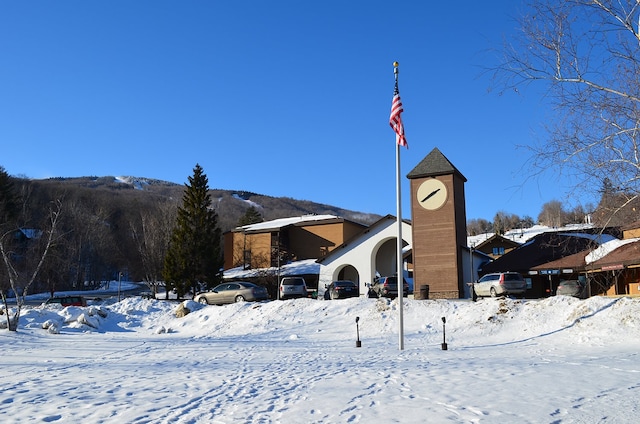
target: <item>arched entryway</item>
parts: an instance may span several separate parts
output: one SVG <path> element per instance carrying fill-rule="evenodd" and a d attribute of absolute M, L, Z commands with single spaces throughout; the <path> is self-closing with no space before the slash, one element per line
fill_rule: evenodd
<path fill-rule="evenodd" d="M 379 243 L 374 250 L 374 256 L 373 260 L 374 274 L 377 273 L 381 276 L 392 276 L 397 274 L 397 238 L 387 238 Z M 407 246 L 407 242 L 403 240 L 403 246 Z"/>

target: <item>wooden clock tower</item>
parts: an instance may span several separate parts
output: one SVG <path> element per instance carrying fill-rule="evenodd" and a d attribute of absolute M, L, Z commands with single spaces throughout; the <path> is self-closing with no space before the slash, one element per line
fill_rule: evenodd
<path fill-rule="evenodd" d="M 459 298 L 464 296 L 462 252 L 467 243 L 464 185 L 466 179 L 436 147 L 406 176 L 410 179 L 412 227 L 414 295 L 416 299 L 424 298 L 420 288 L 425 285 L 429 285 L 429 298 Z"/>

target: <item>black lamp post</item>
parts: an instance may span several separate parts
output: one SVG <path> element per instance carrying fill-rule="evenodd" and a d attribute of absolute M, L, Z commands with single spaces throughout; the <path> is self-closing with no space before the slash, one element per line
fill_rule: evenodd
<path fill-rule="evenodd" d="M 121 282 L 123 274 L 124 273 L 120 272 L 118 274 L 118 302 L 120 302 L 121 298 Z"/>
<path fill-rule="evenodd" d="M 446 341 L 446 330 L 445 326 L 446 322 L 446 318 L 444 317 L 442 317 L 443 327 L 443 342 L 441 345 L 442 350 L 447 350 L 448 348 Z"/>
<path fill-rule="evenodd" d="M 356 317 L 355 321 L 356 323 L 357 334 L 356 347 L 361 347 L 361 342 L 359 338 L 359 327 L 358 323 L 359 321 L 359 317 Z"/>

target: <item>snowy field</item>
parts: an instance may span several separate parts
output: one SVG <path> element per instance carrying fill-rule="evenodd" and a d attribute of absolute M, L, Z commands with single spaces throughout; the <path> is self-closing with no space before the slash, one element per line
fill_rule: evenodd
<path fill-rule="evenodd" d="M 18 332 L 0 331 L 0 418 L 3 423 L 448 423 L 635 423 L 640 415 L 640 299 L 596 297 L 584 301 L 561 296 L 542 300 L 483 299 L 475 303 L 468 301 L 404 300 L 405 350 L 399 350 L 397 301 L 361 298 L 332 301 L 304 299 L 205 307 L 188 300 L 185 305 L 193 311 L 184 318 L 175 318 L 176 302 L 130 298 L 109 305 L 67 308 L 34 306 L 24 308 Z M 441 317 L 446 317 L 446 350 L 442 350 L 443 332 Z M 356 348 L 356 316 L 362 348 Z"/>

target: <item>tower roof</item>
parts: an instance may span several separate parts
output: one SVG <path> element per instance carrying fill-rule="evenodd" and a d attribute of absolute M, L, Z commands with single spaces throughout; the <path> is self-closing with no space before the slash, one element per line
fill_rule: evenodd
<path fill-rule="evenodd" d="M 466 182 L 467 180 L 453 164 L 442 154 L 438 148 L 434 148 L 422 161 L 407 174 L 407 178 L 412 179 L 430 176 L 434 176 L 452 174 L 456 174 Z"/>

